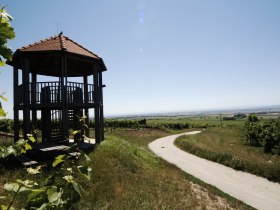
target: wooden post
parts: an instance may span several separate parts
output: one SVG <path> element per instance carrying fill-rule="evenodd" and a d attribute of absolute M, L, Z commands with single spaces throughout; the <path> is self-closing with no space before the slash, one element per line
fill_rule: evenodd
<path fill-rule="evenodd" d="M 102 76 L 102 72 L 100 72 L 98 73 L 99 77 L 99 94 L 100 100 L 99 98 L 100 102 L 100 125 L 101 137 L 101 141 L 105 140 L 104 139 L 104 118 L 103 103 L 103 87 Z"/>
<path fill-rule="evenodd" d="M 62 74 L 61 84 L 62 98 L 62 120 L 63 126 L 62 124 L 63 133 L 63 137 L 68 140 L 69 138 L 69 128 L 68 115 L 67 94 L 67 59 L 65 55 L 63 55 L 61 60 L 62 64 L 61 68 Z"/>
<path fill-rule="evenodd" d="M 96 143 L 100 143 L 101 141 L 100 123 L 100 104 L 99 83 L 98 72 L 96 66 L 96 64 L 94 64 L 93 69 L 94 88 L 94 103 L 95 121 L 95 135 Z"/>
<path fill-rule="evenodd" d="M 89 125 L 89 116 L 88 101 L 88 77 L 86 75 L 83 77 L 84 83 L 84 101 L 85 107 L 84 112 L 84 116 L 86 116 L 85 123 L 88 127 Z M 89 134 L 90 134 L 89 129 L 86 129 L 85 135 L 88 137 L 90 137 Z"/>
<path fill-rule="evenodd" d="M 23 81 L 23 91 L 24 99 L 23 97 L 24 103 L 23 117 L 24 131 L 24 138 L 27 139 L 27 134 L 30 134 L 31 130 L 30 119 L 30 102 L 29 85 L 30 85 L 29 78 L 29 60 L 28 58 L 24 58 L 24 62 L 23 77 L 22 75 Z"/>
<path fill-rule="evenodd" d="M 19 107 L 18 100 L 19 96 L 18 87 L 18 69 L 19 68 L 15 67 L 13 69 L 13 79 L 14 97 L 14 142 L 18 141 L 19 139 L 19 110 L 18 105 Z"/>
<path fill-rule="evenodd" d="M 34 129 L 38 128 L 37 127 L 37 111 L 34 107 L 35 104 L 36 106 L 36 89 L 37 77 L 36 73 L 32 73 L 32 96 L 31 94 L 32 100 L 31 98 L 33 107 L 32 110 L 32 124 Z"/>

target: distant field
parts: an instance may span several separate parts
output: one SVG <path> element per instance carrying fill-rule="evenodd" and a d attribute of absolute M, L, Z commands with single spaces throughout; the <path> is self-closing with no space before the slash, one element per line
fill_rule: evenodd
<path fill-rule="evenodd" d="M 221 126 L 221 125 L 226 127 L 229 126 L 241 126 L 244 124 L 245 120 L 226 120 L 220 119 L 220 116 L 218 115 L 211 115 L 207 116 L 190 116 L 170 117 L 161 117 L 147 118 L 147 124 L 158 124 L 170 122 L 177 123 L 188 123 L 196 125 L 204 125 L 217 126 Z M 230 115 L 223 115 L 222 118 Z"/>

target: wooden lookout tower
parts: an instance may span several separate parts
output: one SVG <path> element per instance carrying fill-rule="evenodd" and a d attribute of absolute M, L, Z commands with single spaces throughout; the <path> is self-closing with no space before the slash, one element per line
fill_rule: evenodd
<path fill-rule="evenodd" d="M 11 61 L 7 63 L 13 67 L 14 89 L 14 129 L 15 141 L 19 140 L 19 132 L 20 128 L 19 119 L 20 112 L 23 112 L 23 131 L 25 139 L 31 133 L 33 129 L 38 127 L 39 114 L 41 119 L 40 125 L 42 132 L 42 142 L 61 143 L 67 143 L 69 138 L 69 129 L 81 129 L 79 117 L 87 116 L 86 120 L 88 124 L 89 109 L 94 108 L 94 113 L 95 123 L 94 123 L 96 143 L 100 143 L 104 138 L 103 107 L 103 95 L 102 72 L 106 70 L 106 66 L 100 57 L 83 47 L 61 33 L 57 36 L 42 40 L 16 50 Z M 82 82 L 72 82 L 68 79 L 79 77 Z M 38 81 L 38 75 L 43 79 L 42 83 Z M 92 83 L 87 82 L 90 76 L 92 76 Z M 19 70 L 21 70 L 21 77 L 19 77 Z"/>

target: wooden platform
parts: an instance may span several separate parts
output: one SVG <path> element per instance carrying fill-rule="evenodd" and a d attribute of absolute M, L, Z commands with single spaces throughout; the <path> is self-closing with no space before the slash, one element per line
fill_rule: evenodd
<path fill-rule="evenodd" d="M 86 138 L 88 139 L 83 142 L 78 143 L 78 148 L 83 151 L 87 152 L 93 150 L 95 147 L 96 143 L 95 139 L 90 138 Z M 69 139 L 69 142 L 70 146 L 74 144 L 75 143 L 74 139 Z"/>
<path fill-rule="evenodd" d="M 50 142 L 38 144 L 36 144 L 32 146 L 33 148 L 25 154 L 23 154 L 14 158 L 15 161 L 21 165 L 25 167 L 29 167 L 35 165 L 45 162 L 53 161 L 56 156 L 63 154 L 71 156 L 69 157 L 75 157 L 73 158 L 79 157 L 80 153 L 79 149 L 80 150 L 85 152 L 89 152 L 92 151 L 95 147 L 95 141 L 94 139 L 90 139 L 86 142 L 79 142 L 77 145 L 78 150 L 74 148 L 73 149 L 71 148 L 75 143 L 73 139 L 70 139 L 68 145 L 51 143 Z"/>
<path fill-rule="evenodd" d="M 71 157 L 77 157 L 81 154 L 79 150 L 86 152 L 88 152 L 92 151 L 95 147 L 96 143 L 95 144 L 95 139 L 92 139 L 88 138 L 85 142 L 81 142 L 77 143 L 77 146 L 78 150 L 74 148 L 72 150 L 71 145 L 72 147 L 75 143 L 73 138 L 68 141 L 68 145 L 56 143 L 48 142 L 39 144 L 35 144 L 32 146 L 32 150 L 28 150 L 26 154 L 22 154 L 18 156 L 14 157 L 9 157 L 12 159 L 3 160 L 5 159 L 0 159 L 0 163 L 2 161 L 1 160 L 8 163 L 9 161 L 11 164 L 10 160 L 14 161 L 15 165 L 14 166 L 19 164 L 20 165 L 24 167 L 30 167 L 39 164 L 43 162 L 53 161 L 56 156 L 63 154 L 69 155 Z"/>

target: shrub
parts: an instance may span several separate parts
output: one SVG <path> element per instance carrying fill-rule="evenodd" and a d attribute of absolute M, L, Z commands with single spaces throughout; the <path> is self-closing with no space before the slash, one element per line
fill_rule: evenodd
<path fill-rule="evenodd" d="M 238 114 L 234 114 L 234 117 L 237 119 L 242 119 L 247 118 L 247 115 L 243 113 L 236 113 Z"/>
<path fill-rule="evenodd" d="M 267 121 L 263 123 L 259 122 L 250 122 L 249 119 L 248 120 L 245 124 L 245 142 L 250 145 L 253 146 L 259 147 L 263 147 L 264 152 L 267 153 L 280 154 L 280 121 L 278 120 L 273 120 Z"/>
<path fill-rule="evenodd" d="M 236 120 L 236 118 L 234 117 L 223 117 L 223 120 L 229 121 L 230 120 Z"/>
<path fill-rule="evenodd" d="M 9 119 L 1 119 L 0 122 L 0 131 L 7 132 L 11 132 L 9 131 L 13 130 L 13 120 Z"/>
<path fill-rule="evenodd" d="M 258 117 L 254 114 L 250 114 L 247 118 L 247 121 L 250 122 L 258 122 L 259 121 Z"/>

